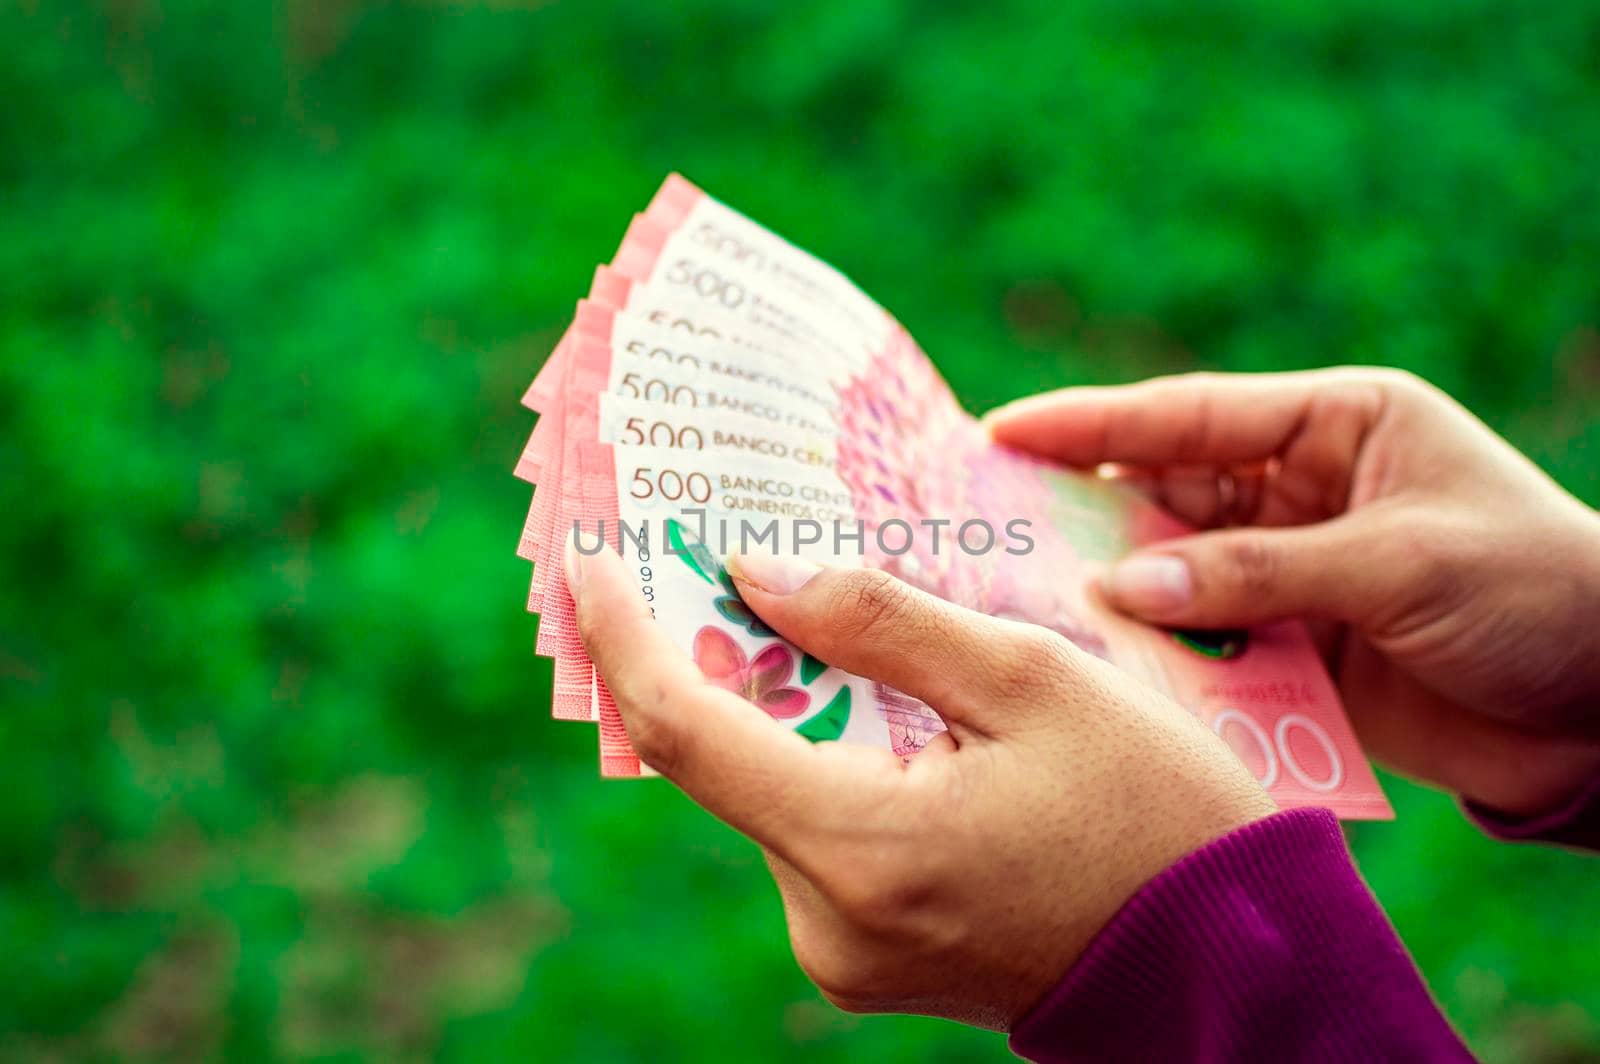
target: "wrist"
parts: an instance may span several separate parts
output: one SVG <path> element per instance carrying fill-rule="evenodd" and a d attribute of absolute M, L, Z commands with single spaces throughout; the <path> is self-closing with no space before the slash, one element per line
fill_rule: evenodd
<path fill-rule="evenodd" d="M 1119 914 L 1155 884 L 1171 878 L 1175 869 L 1193 864 L 1197 855 L 1282 814 L 1275 802 L 1226 749 L 1217 749 L 1215 759 L 1170 760 L 1171 768 L 1158 783 L 1150 780 L 1147 772 L 1118 775 L 1124 789 L 1109 787 L 1103 797 L 1107 808 L 1140 810 L 1138 816 L 1110 829 L 1109 838 L 1083 861 L 1103 871 L 1090 896 L 1074 907 L 1072 930 L 1017 983 L 1019 992 L 1009 1000 L 1009 1028 L 1040 1004 L 1110 926 L 1119 922 Z M 1087 885 L 1081 870 L 1071 877 Z M 1026 953 L 1018 950 L 1011 955 L 1021 961 Z M 1182 769 L 1199 768 L 1198 775 Z"/>
<path fill-rule="evenodd" d="M 1508 638 L 1506 651 L 1516 648 L 1518 661 L 1507 670 L 1519 680 L 1500 693 L 1513 706 L 1521 706 L 1506 718 L 1538 734 L 1564 741 L 1600 743 L 1600 514 L 1568 497 L 1567 511 L 1530 534 L 1523 550 L 1535 549 L 1540 561 L 1526 571 L 1511 565 L 1504 574 L 1522 573 L 1523 586 L 1512 586 L 1507 608 L 1514 614 L 1526 614 L 1527 620 L 1510 625 L 1516 634 Z"/>
<path fill-rule="evenodd" d="M 1437 781 L 1471 806 L 1486 809 L 1509 818 L 1539 817 L 1566 805 L 1600 775 L 1600 742 L 1549 732 L 1536 731 L 1470 715 L 1453 726 L 1459 748 L 1453 761 L 1455 771 Z"/>
<path fill-rule="evenodd" d="M 1504 841 L 1536 841 L 1570 845 L 1592 849 L 1600 847 L 1600 774 L 1596 774 L 1587 785 L 1564 803 L 1533 814 L 1519 815 L 1470 800 L 1462 802 L 1466 815 L 1489 835 Z"/>
<path fill-rule="evenodd" d="M 1551 741 L 1537 759 L 1529 758 L 1523 766 L 1517 785 L 1498 792 L 1487 790 L 1483 793 L 1463 796 L 1475 807 L 1512 819 L 1541 819 L 1567 807 L 1600 781 L 1600 742 L 1572 741 Z"/>
<path fill-rule="evenodd" d="M 1579 630 L 1585 632 L 1589 646 L 1583 663 L 1589 673 L 1585 678 L 1590 697 L 1586 715 L 1594 736 L 1600 739 L 1600 513 L 1585 506 L 1578 558 L 1581 608 L 1585 622 Z"/>

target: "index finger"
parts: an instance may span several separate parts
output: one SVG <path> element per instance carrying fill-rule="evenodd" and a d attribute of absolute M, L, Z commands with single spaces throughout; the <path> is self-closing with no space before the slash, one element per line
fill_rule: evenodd
<path fill-rule="evenodd" d="M 795 841 L 809 829 L 832 818 L 865 787 L 864 770 L 898 771 L 900 763 L 887 752 L 830 743 L 815 745 L 773 722 L 764 712 L 731 692 L 710 684 L 651 616 L 618 556 L 608 548 L 586 557 L 568 540 L 566 556 L 568 583 L 576 605 L 579 630 L 594 665 L 607 684 L 632 742 L 642 759 L 721 820 L 793 860 Z"/>
<path fill-rule="evenodd" d="M 1375 421 L 1383 406 L 1382 388 L 1357 370 L 1339 369 L 1263 374 L 1191 374 L 1160 378 L 1124 386 L 1071 388 L 1019 400 L 990 413 L 985 419 L 995 441 L 1085 468 L 1109 462 L 1141 466 L 1190 465 L 1243 465 L 1282 456 L 1308 429 L 1332 415 L 1359 436 Z"/>

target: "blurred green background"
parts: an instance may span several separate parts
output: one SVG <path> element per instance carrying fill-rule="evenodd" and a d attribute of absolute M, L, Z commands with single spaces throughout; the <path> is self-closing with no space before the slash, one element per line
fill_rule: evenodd
<path fill-rule="evenodd" d="M 925 1019 L 847 1017 L 826 1006 L 794 967 L 759 853 L 660 783 L 598 783 L 593 730 L 551 722 L 516 543 L 529 492 L 509 472 L 532 421 L 516 401 L 628 220 L 670 168 L 842 267 L 905 321 L 974 410 L 1043 387 L 1195 368 L 1276 369 L 1355 361 L 1407 366 L 1451 390 L 1590 503 L 1600 500 L 1600 6 L 1592 2 L 1099 0 L 1077 4 L 821 2 L 774 15 L 755 4 L 280 3 L 30 2 L 0 4 L 0 457 L 4 579 L 0 611 L 0 1055 L 502 1057 L 549 1060 L 962 1060 L 1004 1057 L 1000 1038 Z M 1491 1061 L 1600 1057 L 1600 862 L 1483 841 L 1446 798 L 1392 781 L 1399 821 L 1352 830 L 1360 861 L 1450 1016 Z"/>

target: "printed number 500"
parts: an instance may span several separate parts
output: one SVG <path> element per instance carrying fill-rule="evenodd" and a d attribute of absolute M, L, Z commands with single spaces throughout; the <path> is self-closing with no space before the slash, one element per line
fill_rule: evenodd
<path fill-rule="evenodd" d="M 704 473 L 694 471 L 685 476 L 672 469 L 663 469 L 652 478 L 652 470 L 647 467 L 636 467 L 630 485 L 630 496 L 643 500 L 658 495 L 670 502 L 678 502 L 686 496 L 695 503 L 703 504 L 709 501 L 712 493 L 711 483 Z"/>

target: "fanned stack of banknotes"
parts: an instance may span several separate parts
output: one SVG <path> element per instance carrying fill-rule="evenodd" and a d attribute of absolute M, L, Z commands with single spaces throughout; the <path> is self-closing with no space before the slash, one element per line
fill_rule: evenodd
<path fill-rule="evenodd" d="M 553 715 L 597 724 L 602 775 L 650 775 L 631 747 L 617 709 L 579 640 L 561 558 L 575 528 L 580 549 L 596 550 L 602 540 L 622 555 L 654 617 L 708 678 L 812 741 L 870 742 L 911 758 L 943 725 L 934 709 L 885 685 L 832 668 L 779 637 L 742 601 L 722 564 L 731 552 L 787 552 L 830 564 L 874 566 L 967 608 L 1046 626 L 1165 692 L 1217 731 L 1283 807 L 1319 805 L 1350 819 L 1392 816 L 1306 631 L 1296 622 L 1230 632 L 1170 632 L 1136 623 L 1110 609 L 1097 595 L 1097 574 L 1134 546 L 1187 531 L 1169 515 L 1116 480 L 1065 468 L 997 446 L 956 398 L 906 329 L 839 272 L 672 174 L 629 227 L 610 264 L 598 266 L 589 293 L 522 400 L 540 416 L 515 472 L 536 487 L 518 552 L 535 565 L 527 607 L 540 615 L 536 650 L 554 659 Z"/>

